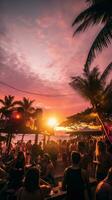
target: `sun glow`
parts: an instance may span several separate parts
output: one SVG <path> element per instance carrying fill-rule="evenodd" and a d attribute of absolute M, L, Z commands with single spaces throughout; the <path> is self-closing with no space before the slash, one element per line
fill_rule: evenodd
<path fill-rule="evenodd" d="M 58 124 L 58 120 L 57 119 L 52 117 L 53 118 L 49 118 L 47 122 L 48 126 L 52 127 L 56 127 Z"/>

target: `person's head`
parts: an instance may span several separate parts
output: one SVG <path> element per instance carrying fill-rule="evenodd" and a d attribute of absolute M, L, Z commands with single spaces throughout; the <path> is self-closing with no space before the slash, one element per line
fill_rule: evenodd
<path fill-rule="evenodd" d="M 32 192 L 36 191 L 39 187 L 39 170 L 37 168 L 33 167 L 31 168 L 27 171 L 27 172 L 25 176 L 25 181 L 24 186 L 25 184 L 25 189 L 30 192 Z"/>
<path fill-rule="evenodd" d="M 104 154 L 106 150 L 106 144 L 105 146 L 104 142 L 100 141 L 98 141 L 96 147 L 96 154 L 100 155 L 98 154 Z"/>
<path fill-rule="evenodd" d="M 71 154 L 71 158 L 73 165 L 79 165 L 81 158 L 80 153 L 76 151 L 73 151 Z"/>
<path fill-rule="evenodd" d="M 45 160 L 48 164 L 50 162 L 50 158 L 49 154 L 45 153 L 44 156 L 44 162 Z"/>
<path fill-rule="evenodd" d="M 79 142 L 78 143 L 78 151 L 81 153 L 85 152 L 85 143 L 81 141 Z"/>

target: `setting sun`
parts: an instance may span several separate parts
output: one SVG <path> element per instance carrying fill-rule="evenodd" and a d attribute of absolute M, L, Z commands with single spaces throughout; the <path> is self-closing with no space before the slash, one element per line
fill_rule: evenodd
<path fill-rule="evenodd" d="M 58 123 L 57 119 L 52 117 L 53 118 L 49 118 L 47 124 L 52 127 L 55 127 Z"/>

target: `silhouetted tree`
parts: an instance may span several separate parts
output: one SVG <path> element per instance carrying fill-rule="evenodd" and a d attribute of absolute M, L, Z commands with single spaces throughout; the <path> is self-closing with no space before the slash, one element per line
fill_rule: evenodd
<path fill-rule="evenodd" d="M 8 116 L 9 118 L 11 114 L 14 109 L 14 108 L 17 104 L 19 102 L 15 101 L 14 100 L 15 97 L 10 95 L 9 96 L 5 96 L 4 99 L 0 99 L 0 102 L 2 105 L 1 109 L 0 107 L 1 119 L 4 117 L 7 118 Z"/>
<path fill-rule="evenodd" d="M 101 112 L 103 115 L 103 112 L 106 112 L 106 109 L 110 107 L 111 107 L 110 101 L 111 103 L 112 99 L 111 101 L 112 93 L 112 79 L 108 84 L 107 82 L 107 78 L 109 74 L 109 73 L 112 69 L 112 63 L 110 63 L 106 68 L 102 74 L 99 71 L 98 67 L 94 67 L 91 71 L 88 67 L 85 66 L 83 70 L 83 75 L 81 76 L 76 76 L 72 77 L 72 80 L 70 84 L 71 85 L 73 89 L 77 90 L 81 95 L 83 97 L 90 102 L 94 110 L 98 111 L 96 112 Z"/>
<path fill-rule="evenodd" d="M 30 117 L 34 110 L 33 104 L 34 102 L 34 100 L 29 100 L 29 98 L 24 97 L 22 101 L 18 101 L 18 106 L 19 104 L 18 111 L 21 112 L 23 115 L 25 120 L 27 121 Z"/>
<path fill-rule="evenodd" d="M 76 33 L 83 32 L 89 27 L 94 25 L 101 24 L 103 25 L 102 29 L 100 31 L 93 42 L 89 51 L 86 62 L 86 65 L 90 65 L 96 55 L 96 52 L 101 52 L 104 47 L 108 47 L 109 43 L 110 44 L 112 37 L 112 0 L 87 0 L 85 1 L 89 2 L 89 6 L 76 17 L 72 25 L 74 25 L 73 26 L 78 24 L 78 27 L 74 33 L 74 36 Z"/>

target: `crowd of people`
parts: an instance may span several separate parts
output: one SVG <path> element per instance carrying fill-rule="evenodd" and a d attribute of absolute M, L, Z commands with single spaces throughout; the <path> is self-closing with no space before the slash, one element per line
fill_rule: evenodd
<path fill-rule="evenodd" d="M 32 141 L 30 139 L 28 142 L 20 141 L 11 144 L 10 150 L 8 150 L 6 144 L 3 142 L 0 143 L 0 199 L 5 200 L 26 200 L 24 199 L 33 200 L 43 200 L 50 195 L 53 188 L 57 187 L 56 173 L 57 167 L 60 161 L 63 165 L 65 170 L 62 170 L 61 178 L 61 182 L 60 191 L 66 191 L 66 200 L 84 200 L 88 199 L 105 200 L 112 200 L 112 146 L 109 141 L 104 138 L 94 138 L 84 136 L 86 137 L 76 137 L 67 141 L 66 140 L 52 141 L 48 141 L 45 145 L 41 142 L 38 144 L 32 144 Z M 96 182 L 94 193 L 94 195 L 92 194 L 91 187 L 90 177 L 95 178 Z"/>

